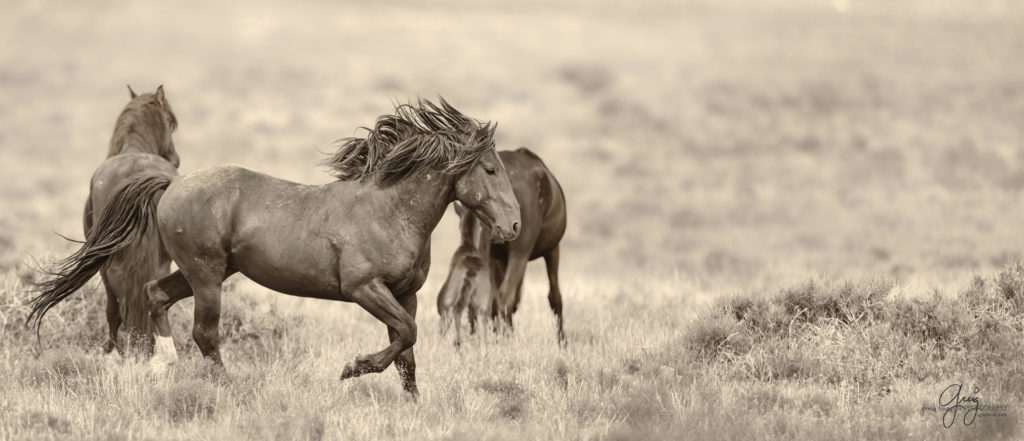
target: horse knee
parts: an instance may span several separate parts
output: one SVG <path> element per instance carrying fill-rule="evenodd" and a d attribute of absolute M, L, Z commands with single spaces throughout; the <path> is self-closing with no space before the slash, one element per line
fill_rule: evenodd
<path fill-rule="evenodd" d="M 399 330 L 399 340 L 401 343 L 403 348 L 407 348 L 411 347 L 416 343 L 417 339 L 417 326 L 414 321 L 413 323 L 407 325 L 405 329 Z"/>

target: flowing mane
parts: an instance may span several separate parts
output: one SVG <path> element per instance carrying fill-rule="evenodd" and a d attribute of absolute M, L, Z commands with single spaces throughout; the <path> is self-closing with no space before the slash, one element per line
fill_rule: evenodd
<path fill-rule="evenodd" d="M 177 120 L 168 103 L 160 98 L 157 94 L 145 93 L 134 98 L 128 103 L 118 118 L 115 127 L 110 143 L 108 157 L 117 155 L 128 149 L 155 154 L 168 159 L 175 154 L 171 134 L 177 127 Z M 164 111 L 169 119 L 165 122 Z"/>
<path fill-rule="evenodd" d="M 435 169 L 447 175 L 459 175 L 469 170 L 481 155 L 493 146 L 493 136 L 496 125 L 475 120 L 462 114 L 441 97 L 439 106 L 421 97 L 415 105 L 405 104 L 395 106 L 395 114 L 378 116 L 374 128 L 362 127 L 368 132 L 365 138 L 351 137 L 337 140 L 338 150 L 322 163 L 331 169 L 331 174 L 341 180 L 363 180 L 370 177 L 383 184 L 392 183 L 422 169 Z"/>

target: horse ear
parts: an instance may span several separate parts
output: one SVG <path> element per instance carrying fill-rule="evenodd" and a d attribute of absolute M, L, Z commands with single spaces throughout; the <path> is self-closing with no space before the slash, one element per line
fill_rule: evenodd
<path fill-rule="evenodd" d="M 159 85 L 157 89 L 155 95 L 157 101 L 162 105 L 166 104 L 165 103 L 165 98 L 164 94 L 163 85 Z"/>
<path fill-rule="evenodd" d="M 129 83 L 127 86 L 127 87 L 130 93 L 130 99 L 133 99 L 137 97 L 138 96 L 131 87 Z"/>
<path fill-rule="evenodd" d="M 455 201 L 453 205 L 454 205 L 456 213 L 461 217 L 465 215 L 468 211 L 464 205 L 460 202 L 459 201 Z"/>

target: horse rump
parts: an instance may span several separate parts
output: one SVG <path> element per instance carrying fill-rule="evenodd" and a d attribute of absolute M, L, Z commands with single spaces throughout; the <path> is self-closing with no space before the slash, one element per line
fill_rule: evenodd
<path fill-rule="evenodd" d="M 98 222 L 93 225 L 81 247 L 71 255 L 55 264 L 54 269 L 45 271 L 51 278 L 35 285 L 34 290 L 39 294 L 30 301 L 31 309 L 26 320 L 26 326 L 34 325 L 39 329 L 43 317 L 49 310 L 81 288 L 98 272 L 109 258 L 125 249 L 142 237 L 150 220 L 155 218 L 159 198 L 172 181 L 173 176 L 162 174 L 146 174 L 131 178 L 119 186 L 102 212 Z"/>

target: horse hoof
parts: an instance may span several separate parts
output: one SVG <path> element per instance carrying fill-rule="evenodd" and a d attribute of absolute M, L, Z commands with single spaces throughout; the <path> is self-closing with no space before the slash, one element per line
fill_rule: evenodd
<path fill-rule="evenodd" d="M 345 380 L 351 378 L 358 377 L 360 374 L 358 370 L 355 366 L 355 363 L 350 363 L 345 366 L 339 380 Z"/>

